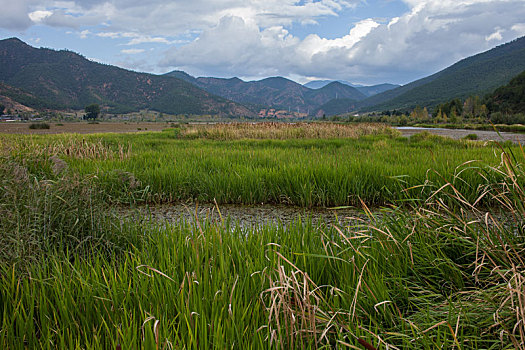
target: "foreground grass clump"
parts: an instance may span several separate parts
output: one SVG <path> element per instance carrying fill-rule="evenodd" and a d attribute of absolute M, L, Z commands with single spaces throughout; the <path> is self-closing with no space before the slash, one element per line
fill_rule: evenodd
<path fill-rule="evenodd" d="M 159 134 L 32 137 L 1 137 L 0 158 L 0 349 L 43 348 L 128 349 L 321 348 L 434 349 L 438 348 L 523 349 L 525 345 L 525 196 L 523 163 L 525 156 L 520 148 L 510 147 L 508 151 L 473 141 L 454 141 L 426 134 L 407 139 L 376 135 L 356 139 L 226 140 L 179 140 L 169 131 Z M 248 203 L 262 199 L 310 205 L 359 201 L 369 220 L 354 219 L 348 227 L 316 226 L 299 218 L 290 225 L 241 226 L 223 217 L 219 223 L 202 220 L 171 225 L 113 216 L 109 203 L 120 200 L 152 200 L 170 193 L 179 199 L 202 198 Z M 379 214 L 365 205 L 388 201 L 392 204 Z"/>
<path fill-rule="evenodd" d="M 10 264 L 1 263 L 0 311 L 3 315 L 0 333 L 0 346 L 11 349 L 49 347 L 94 349 L 101 348 L 175 348 L 363 348 L 363 343 L 378 349 L 426 349 L 445 348 L 522 349 L 524 345 L 524 261 L 525 251 L 523 191 L 513 180 L 523 176 L 523 171 L 504 157 L 504 163 L 493 171 L 506 173 L 505 182 L 486 184 L 484 195 L 497 196 L 510 216 L 499 220 L 493 213 L 478 210 L 458 192 L 436 191 L 432 197 L 416 203 L 410 212 L 396 207 L 382 211 L 381 219 L 366 209 L 370 219 L 344 228 L 319 226 L 299 220 L 287 226 L 240 227 L 228 221 L 216 224 L 205 221 L 170 226 L 135 223 L 126 227 L 129 234 L 146 238 L 144 244 L 130 247 L 127 253 L 94 251 L 80 260 L 75 253 L 62 248 L 30 265 L 26 274 L 19 275 Z M 456 203 L 453 209 L 445 204 L 445 197 Z"/>
<path fill-rule="evenodd" d="M 421 135 L 409 141 L 378 136 L 354 140 L 275 140 L 222 142 L 205 140 L 175 140 L 168 135 L 146 134 L 133 144 L 133 152 L 119 152 L 130 138 L 111 136 L 101 140 L 99 135 L 82 140 L 63 138 L 9 138 L 2 144 L 0 201 L 2 237 L 0 264 L 0 349 L 40 348 L 135 349 L 282 348 L 323 348 L 432 349 L 441 348 L 524 349 L 525 345 L 525 223 L 524 154 L 518 149 L 498 153 L 499 164 L 486 155 L 496 152 L 471 141 L 457 142 Z M 316 164 L 337 166 L 339 152 L 348 157 L 358 151 L 384 161 L 379 166 L 388 169 L 391 147 L 405 161 L 410 149 L 420 163 L 431 153 L 437 159 L 457 160 L 474 154 L 489 159 L 490 163 L 443 164 L 431 182 L 426 170 L 418 187 L 402 187 L 404 206 L 391 205 L 379 215 L 362 205 L 370 220 L 355 220 L 349 227 L 316 226 L 299 218 L 288 226 L 240 226 L 226 219 L 214 224 L 210 221 L 181 222 L 174 226 L 110 216 L 107 200 L 120 190 L 136 194 L 144 184 L 133 182 L 132 173 L 122 172 L 148 165 L 156 170 L 140 179 L 152 183 L 153 176 L 167 159 L 181 163 L 184 158 L 161 158 L 167 150 L 196 155 L 204 169 L 215 170 L 204 151 L 220 150 L 221 162 L 238 159 L 229 167 L 257 163 L 254 153 L 281 152 L 269 169 L 304 184 L 305 180 L 282 172 L 279 163 L 299 152 L 298 161 L 317 154 Z M 172 165 L 171 172 L 192 170 L 189 163 L 183 163 L 181 170 Z M 9 147 L 10 142 L 27 142 L 28 148 Z M 488 211 L 481 203 L 498 203 L 496 208 Z M 116 179 L 99 181 L 109 171 Z M 123 186 L 114 193 L 108 184 Z M 393 193 L 397 188 L 386 188 L 384 193 Z M 379 158 L 381 148 L 389 157 Z M 442 162 L 429 162 L 438 167 Z"/>
<path fill-rule="evenodd" d="M 104 201 L 106 197 L 94 187 L 92 179 L 69 173 L 67 163 L 56 155 L 50 155 L 42 151 L 27 155 L 23 158 L 2 154 L 0 161 L 0 232 L 0 262 L 14 266 L 16 271 L 21 271 L 48 254 L 52 254 L 58 251 L 68 252 L 78 257 L 91 254 L 92 250 L 108 251 L 127 249 L 129 241 L 138 241 L 123 233 L 117 218 L 111 216 L 108 204 Z"/>

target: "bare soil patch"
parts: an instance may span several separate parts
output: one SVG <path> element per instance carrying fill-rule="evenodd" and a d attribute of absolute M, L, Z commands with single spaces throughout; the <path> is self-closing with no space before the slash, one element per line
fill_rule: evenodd
<path fill-rule="evenodd" d="M 126 123 L 101 122 L 97 124 L 89 124 L 86 122 L 76 122 L 62 123 L 62 125 L 56 125 L 61 123 L 46 122 L 50 125 L 50 129 L 29 129 L 31 122 L 18 123 L 10 122 L 5 122 L 0 124 L 0 133 L 17 134 L 49 134 L 72 133 L 86 134 L 95 133 L 124 133 L 133 132 L 156 131 L 160 131 L 169 127 L 169 124 L 165 123 L 145 122 L 130 122 Z"/>

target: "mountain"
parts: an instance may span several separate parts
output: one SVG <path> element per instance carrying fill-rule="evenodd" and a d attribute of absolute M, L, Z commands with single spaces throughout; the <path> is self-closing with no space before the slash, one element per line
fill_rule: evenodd
<path fill-rule="evenodd" d="M 336 81 L 342 84 L 350 86 L 355 88 L 362 93 L 367 97 L 368 97 L 399 87 L 399 85 L 385 83 L 371 86 L 366 86 L 357 84 L 353 84 L 349 82 L 340 80 Z M 313 89 L 319 89 L 333 82 L 334 81 L 328 80 L 315 80 L 304 84 L 304 86 Z"/>
<path fill-rule="evenodd" d="M 194 84 L 196 83 L 196 79 L 194 77 L 183 71 L 177 70 L 175 70 L 166 75 L 180 79 L 188 82 Z"/>
<path fill-rule="evenodd" d="M 511 80 L 508 84 L 497 89 L 485 98 L 487 106 L 490 111 L 497 111 L 508 114 L 516 114 L 521 113 L 525 114 L 525 71 L 524 71 Z"/>
<path fill-rule="evenodd" d="M 59 109 L 67 108 L 82 109 L 87 105 L 97 103 L 114 113 L 123 113 L 147 109 L 151 109 L 170 114 L 214 114 L 238 116 L 253 115 L 246 107 L 211 94 L 181 79 L 131 71 L 90 61 L 78 54 L 70 51 L 58 51 L 42 48 L 34 48 L 15 38 L 0 40 L 0 82 L 18 89 L 33 98 L 26 101 L 29 107 Z"/>
<path fill-rule="evenodd" d="M 311 89 L 318 89 L 324 87 L 334 81 L 332 80 L 313 80 L 315 81 L 311 81 L 303 85 L 304 86 Z M 347 85 L 351 86 L 353 85 L 349 84 Z M 344 82 L 338 81 L 342 83 Z M 354 85 L 353 87 L 355 87 Z"/>
<path fill-rule="evenodd" d="M 333 80 L 315 80 L 307 83 L 302 86 L 304 86 L 313 89 L 318 89 L 323 87 L 335 81 Z M 356 88 L 364 87 L 364 85 L 358 84 L 354 84 L 347 81 L 341 80 L 337 80 L 337 82 L 346 85 Z"/>
<path fill-rule="evenodd" d="M 0 83 L 0 104 L 5 106 L 6 110 L 7 109 L 22 111 L 29 111 L 33 109 L 27 106 L 32 106 L 36 108 L 45 108 L 46 104 L 45 101 L 40 100 L 36 97 L 29 93 L 25 92 L 21 90 L 5 84 Z"/>
<path fill-rule="evenodd" d="M 356 100 L 345 98 L 339 99 L 333 99 L 326 103 L 320 106 L 313 114 L 317 117 L 337 115 L 348 113 L 354 110 L 357 102 Z"/>
<path fill-rule="evenodd" d="M 332 82 L 319 89 L 310 89 L 291 80 L 281 77 L 271 77 L 257 81 L 251 81 L 247 82 L 237 78 L 231 78 L 227 79 L 223 78 L 203 77 L 195 78 L 181 71 L 174 71 L 164 75 L 167 76 L 182 79 L 195 85 L 200 88 L 209 92 L 236 102 L 252 106 L 255 110 L 257 108 L 270 107 L 302 112 L 307 113 L 314 111 L 320 106 L 335 98 L 348 98 L 354 100 L 360 100 L 367 97 L 356 88 L 337 82 Z"/>
<path fill-rule="evenodd" d="M 358 90 L 368 97 L 370 97 L 384 92 L 387 91 L 400 87 L 400 85 L 386 83 L 382 83 L 384 84 L 380 84 L 371 86 L 363 86 L 357 87 Z"/>
<path fill-rule="evenodd" d="M 348 99 L 356 101 L 364 99 L 366 96 L 357 89 L 341 83 L 339 82 L 332 82 L 322 88 L 310 91 L 311 100 L 315 102 L 315 104 L 319 106 L 324 104 L 334 99 Z"/>
<path fill-rule="evenodd" d="M 439 72 L 395 89 L 384 92 L 359 102 L 356 106 L 362 110 L 378 110 L 411 109 L 418 105 L 421 106 L 432 107 L 438 104 L 454 98 L 465 98 L 471 95 L 484 95 L 507 83 L 515 76 L 525 69 L 525 36 L 477 55 L 466 58 Z"/>

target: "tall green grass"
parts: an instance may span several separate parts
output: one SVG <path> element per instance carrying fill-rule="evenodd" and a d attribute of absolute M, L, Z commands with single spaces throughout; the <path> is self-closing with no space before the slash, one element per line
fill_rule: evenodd
<path fill-rule="evenodd" d="M 0 261 L 15 266 L 16 271 L 21 271 L 44 256 L 58 252 L 68 252 L 78 258 L 89 255 L 94 251 L 112 252 L 129 248 L 130 243 L 138 243 L 136 237 L 127 235 L 122 229 L 120 223 L 108 214 L 111 210 L 103 194 L 98 190 L 90 177 L 83 178 L 75 174 L 70 174 L 64 161 L 55 156 L 34 158 L 28 157 L 22 160 L 15 158 L 5 158 L 0 160 L 0 232 Z"/>
<path fill-rule="evenodd" d="M 0 347 L 9 349 L 36 348 L 176 348 L 186 349 L 231 348 L 322 348 L 433 349 L 438 348 L 521 349 L 525 347 L 524 205 L 525 201 L 523 151 L 481 147 L 477 143 L 455 142 L 423 135 L 411 140 L 376 137 L 354 140 L 241 141 L 175 140 L 167 134 L 147 134 L 135 140 L 122 135 L 81 139 L 83 145 L 99 144 L 94 152 L 67 152 L 75 147 L 49 147 L 49 141 L 72 145 L 59 138 L 9 139 L 35 146 L 24 149 L 3 145 L 0 224 L 2 229 L 0 252 Z M 433 163 L 435 171 L 414 170 L 419 176 L 401 177 L 402 172 L 393 173 L 392 188 L 377 186 L 386 182 L 380 175 L 370 183 L 370 193 L 379 191 L 404 200 L 403 206 L 392 205 L 378 216 L 361 202 L 369 220 L 356 219 L 348 227 L 316 226 L 299 218 L 288 226 L 267 225 L 249 228 L 224 220 L 218 223 L 202 220 L 169 225 L 142 220 L 128 221 L 111 212 L 107 198 L 145 198 L 168 188 L 165 182 L 156 189 L 154 174 L 172 169 L 172 177 L 185 170 L 204 175 L 230 160 L 231 168 L 269 164 L 260 175 L 275 172 L 290 181 L 291 193 L 312 179 L 308 171 L 315 171 L 315 163 L 327 171 L 349 159 L 369 177 L 366 165 L 384 170 L 398 164 L 393 154 L 404 160 L 414 156 L 418 163 L 407 163 L 400 171 Z M 488 163 L 454 163 L 474 154 Z M 382 164 L 351 157 L 357 150 Z M 120 156 L 123 145 L 132 145 L 129 155 Z M 286 161 L 295 164 L 294 171 L 284 172 Z M 238 173 L 247 189 L 254 184 Z M 225 183 L 219 183 L 217 193 L 228 188 Z M 346 181 L 342 172 L 331 178 Z M 312 196 L 306 189 L 297 198 Z M 193 166 L 186 158 L 202 161 Z M 243 194 L 238 188 L 227 196 Z M 182 167 L 167 167 L 168 160 Z M 497 207 L 480 206 L 496 202 Z M 334 190 L 327 197 L 340 195 Z"/>
<path fill-rule="evenodd" d="M 156 201 L 161 202 L 194 200 L 208 202 L 248 204 L 267 203 L 283 203 L 306 207 L 351 205 L 359 206 L 361 200 L 372 206 L 383 205 L 399 200 L 428 197 L 430 186 L 414 188 L 422 183 L 433 184 L 438 188 L 446 181 L 454 182 L 454 173 L 461 171 L 464 182 L 455 184 L 470 198 L 477 196 L 477 187 L 484 182 L 477 169 L 480 164 L 494 165 L 500 162 L 498 145 L 465 140 L 456 141 L 429 135 L 417 136 L 409 139 L 386 136 L 369 136 L 353 139 L 230 140 L 222 141 L 205 139 L 181 140 L 172 135 L 172 130 L 161 133 L 134 135 L 82 136 L 85 142 L 96 143 L 102 142 L 112 155 L 108 157 L 80 157 L 65 154 L 63 157 L 74 171 L 84 175 L 96 175 L 96 182 L 114 202 Z M 51 142 L 52 138 L 32 138 L 38 142 Z"/>
<path fill-rule="evenodd" d="M 34 263 L 23 278 L 8 265 L 2 264 L 0 345 L 5 348 L 116 348 L 118 343 L 124 348 L 306 348 L 359 346 L 365 342 L 377 348 L 421 349 L 450 348 L 521 348 L 523 344 L 522 328 L 523 272 L 521 260 L 524 252 L 524 233 L 516 234 L 522 222 L 509 222 L 504 226 L 489 217 L 488 222 L 454 215 L 439 207 L 439 202 L 429 203 L 415 212 L 390 210 L 383 219 L 346 228 L 314 227 L 310 223 L 298 221 L 286 227 L 266 226 L 253 229 L 204 222 L 171 226 L 127 226 L 128 233 L 146 237 L 146 243 L 123 254 L 104 254 L 94 251 L 87 259 L 78 259 L 74 253 L 56 253 Z"/>

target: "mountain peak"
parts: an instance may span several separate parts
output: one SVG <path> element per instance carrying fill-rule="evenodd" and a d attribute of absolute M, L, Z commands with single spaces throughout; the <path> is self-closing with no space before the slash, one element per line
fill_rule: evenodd
<path fill-rule="evenodd" d="M 22 44 L 28 46 L 27 44 L 18 38 L 16 37 L 10 37 L 12 38 L 8 38 L 0 40 L 0 43 L 4 44 L 5 43 L 15 43 Z"/>
<path fill-rule="evenodd" d="M 0 41 L 0 82 L 21 90 L 37 98 L 29 107 L 59 109 L 83 109 L 86 105 L 97 103 L 107 108 L 112 113 L 125 113 L 148 109 L 171 114 L 221 114 L 241 116 L 253 115 L 254 114 L 243 106 L 213 95 L 181 79 L 131 71 L 91 61 L 74 52 L 65 50 L 59 51 L 41 48 L 34 48 L 15 38 Z"/>

